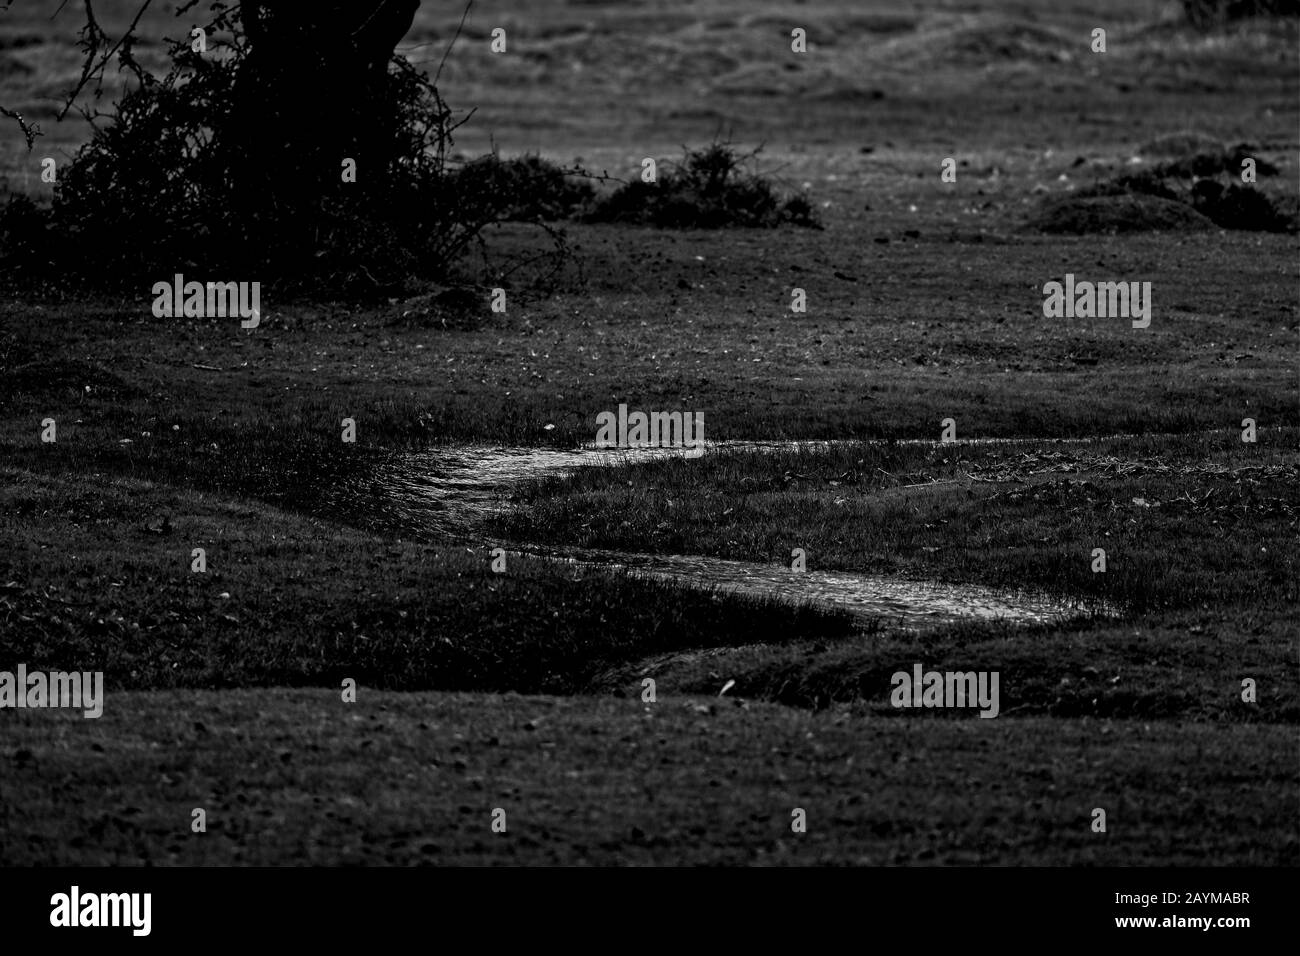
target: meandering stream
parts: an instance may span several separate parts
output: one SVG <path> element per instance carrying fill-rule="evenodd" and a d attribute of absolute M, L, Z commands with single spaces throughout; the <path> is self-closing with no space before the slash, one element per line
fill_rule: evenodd
<path fill-rule="evenodd" d="M 608 568 L 721 591 L 768 596 L 844 609 L 902 627 L 921 629 L 960 621 L 999 619 L 1018 624 L 1040 623 L 1113 610 L 1026 592 L 1009 593 L 979 586 L 812 570 L 797 573 L 788 567 L 701 556 L 643 554 L 515 544 L 509 548 L 518 557 Z M 402 527 L 459 536 L 474 533 L 484 520 L 510 507 L 508 495 L 521 482 L 567 474 L 581 467 L 610 467 L 683 454 L 683 449 L 653 448 L 607 450 L 472 446 L 443 447 L 396 457 L 378 466 L 367 478 L 368 487 L 341 488 L 339 496 L 384 511 L 388 518 Z M 825 446 L 825 442 L 736 442 L 708 443 L 705 450 L 784 450 Z"/>

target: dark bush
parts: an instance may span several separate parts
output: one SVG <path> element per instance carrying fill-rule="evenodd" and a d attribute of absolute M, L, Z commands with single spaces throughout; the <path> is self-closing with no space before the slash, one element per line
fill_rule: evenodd
<path fill-rule="evenodd" d="M 1197 151 L 1158 165 L 1154 171 L 1157 176 L 1175 176 L 1184 178 L 1217 176 L 1221 174 L 1238 175 L 1242 172 L 1244 159 L 1253 158 L 1256 162 L 1256 174 L 1261 175 L 1276 175 L 1279 169 L 1268 161 L 1258 157 L 1258 149 L 1244 143 L 1219 151 Z"/>
<path fill-rule="evenodd" d="M 68 264 L 87 276 L 134 278 L 140 273 L 167 273 L 200 264 L 216 270 L 231 268 L 238 252 L 251 256 L 254 230 L 244 228 L 246 211 L 235 201 L 219 145 L 215 145 L 227 123 L 236 68 L 233 61 L 183 55 L 164 79 L 146 83 L 123 96 L 110 123 L 99 127 L 58 180 L 50 225 L 73 261 Z"/>
<path fill-rule="evenodd" d="M 595 198 L 595 188 L 576 170 L 570 171 L 534 155 L 503 160 L 494 154 L 472 161 L 450 175 L 448 188 L 462 197 L 461 205 L 478 204 L 481 213 L 512 221 L 553 221 L 572 217 L 582 212 Z"/>
<path fill-rule="evenodd" d="M 52 238 L 49 231 L 49 210 L 38 205 L 28 197 L 20 195 L 11 195 L 0 211 L 0 258 L 9 269 L 39 267 L 45 264 L 51 254 Z"/>
<path fill-rule="evenodd" d="M 505 161 L 493 155 L 461 166 L 446 158 L 457 123 L 429 80 L 399 57 L 393 58 L 377 100 L 396 117 L 374 155 L 393 157 L 387 169 L 362 171 L 355 182 L 343 182 L 340 157 L 284 157 L 310 186 L 306 200 L 279 205 L 240 185 L 242 151 L 231 114 L 244 47 L 234 42 L 220 56 L 192 54 L 187 47 L 173 48 L 171 70 L 161 79 L 144 74 L 60 176 L 52 208 L 45 210 L 20 202 L 11 203 L 0 218 L 0 252 L 11 267 L 44 268 L 97 285 L 136 284 L 194 270 L 208 276 L 268 280 L 285 288 L 327 293 L 386 292 L 410 279 L 439 278 L 488 225 L 506 221 L 540 222 L 570 214 L 590 199 L 595 190 L 537 156 Z"/>
<path fill-rule="evenodd" d="M 1279 232 L 1296 231 L 1295 210 L 1287 211 L 1282 203 L 1252 187 L 1229 183 L 1226 187 L 1216 180 L 1207 179 L 1196 182 L 1192 189 L 1192 203 L 1195 209 L 1220 226 L 1228 229 Z"/>
<path fill-rule="evenodd" d="M 768 180 L 743 168 L 755 154 L 740 155 L 729 144 L 716 142 L 701 149 L 685 151 L 684 161 L 660 176 L 655 184 L 637 180 L 622 186 L 596 203 L 588 220 L 599 222 L 622 222 L 669 228 L 773 227 L 785 224 L 820 228 L 811 203 L 800 194 L 782 200 Z"/>

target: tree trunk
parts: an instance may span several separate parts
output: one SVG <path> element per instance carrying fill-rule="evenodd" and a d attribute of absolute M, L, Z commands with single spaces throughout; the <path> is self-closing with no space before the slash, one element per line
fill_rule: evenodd
<path fill-rule="evenodd" d="M 397 44 L 410 28 L 420 0 L 244 0 L 240 11 L 250 49 L 237 77 L 231 129 L 232 179 L 236 197 L 261 234 L 252 238 L 290 254 L 310 257 L 318 213 L 332 202 L 365 194 L 369 185 L 380 182 L 393 159 L 395 112 L 384 92 L 387 67 Z M 341 175 L 345 158 L 357 162 L 357 183 L 343 184 Z"/>

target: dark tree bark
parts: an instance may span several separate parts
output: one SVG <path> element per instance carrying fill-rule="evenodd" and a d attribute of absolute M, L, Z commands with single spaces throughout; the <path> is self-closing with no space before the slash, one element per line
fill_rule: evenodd
<path fill-rule="evenodd" d="M 250 49 L 237 77 L 229 141 L 236 196 L 256 215 L 261 228 L 277 229 L 281 242 L 306 243 L 315 212 L 350 188 L 352 196 L 362 195 L 383 176 L 393 159 L 395 112 L 382 93 L 388 64 L 396 47 L 411 25 L 420 0 L 244 0 L 240 11 Z M 342 161 L 347 157 L 357 162 L 357 184 L 341 184 Z"/>

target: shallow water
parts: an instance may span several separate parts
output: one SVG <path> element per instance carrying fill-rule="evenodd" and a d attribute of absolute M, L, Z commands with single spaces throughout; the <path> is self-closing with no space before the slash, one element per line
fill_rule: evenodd
<path fill-rule="evenodd" d="M 699 556 L 660 555 L 513 545 L 516 556 L 619 570 L 692 586 L 834 607 L 916 630 L 966 620 L 1001 620 L 1021 624 L 1051 622 L 1077 616 L 1114 613 L 1112 609 L 1062 600 L 1026 592 L 1010 593 L 973 585 L 908 580 L 830 571 L 795 572 L 786 567 Z M 393 458 L 371 472 L 365 485 L 341 488 L 334 508 L 364 508 L 383 517 L 386 524 L 421 533 L 472 534 L 484 519 L 511 507 L 507 495 L 521 482 L 566 474 L 584 466 L 609 467 L 686 454 L 681 448 L 571 449 L 470 446 L 449 446 Z M 736 442 L 706 443 L 704 454 L 719 450 L 768 451 L 827 446 L 827 442 Z"/>
<path fill-rule="evenodd" d="M 516 552 L 517 556 L 562 561 L 583 566 L 621 570 L 633 574 L 732 593 L 768 597 L 835 608 L 908 629 L 919 629 L 971 620 L 1000 620 L 1017 624 L 1050 623 L 1106 610 L 1029 593 L 1008 593 L 973 585 L 949 584 L 828 571 L 795 571 L 783 565 L 767 565 L 703 556 L 653 555 L 591 550 L 570 554 L 540 550 Z"/>
<path fill-rule="evenodd" d="M 465 445 L 440 447 L 393 458 L 376 467 L 362 484 L 341 487 L 336 501 L 330 503 L 335 511 L 353 502 L 370 509 L 381 508 L 400 525 L 455 533 L 471 531 L 482 520 L 509 507 L 507 497 L 514 486 L 526 481 L 566 475 L 581 467 L 610 467 L 670 457 L 686 457 L 686 448 L 570 449 Z M 720 450 L 782 450 L 829 445 L 825 442 L 738 442 L 705 443 L 704 453 Z"/>
<path fill-rule="evenodd" d="M 591 446 L 575 449 L 463 445 L 440 447 L 401 456 L 377 468 L 370 476 L 372 507 L 382 502 L 399 514 L 407 510 L 420 527 L 431 521 L 435 530 L 468 531 L 482 519 L 507 507 L 506 499 L 514 485 L 530 480 L 564 475 L 583 467 L 610 467 L 666 458 L 688 457 L 688 448 L 645 448 L 602 449 Z M 781 441 L 704 441 L 702 454 L 735 451 L 782 451 L 805 450 L 857 443 L 850 441 Z M 1034 439 L 1014 438 L 961 439 L 952 447 L 1025 443 Z M 1140 436 L 1113 435 L 1104 437 L 1051 439 L 1051 444 L 1080 444 Z M 365 488 L 341 488 L 341 499 L 363 500 Z M 904 445 L 939 445 L 932 440 L 912 439 L 897 442 Z"/>

